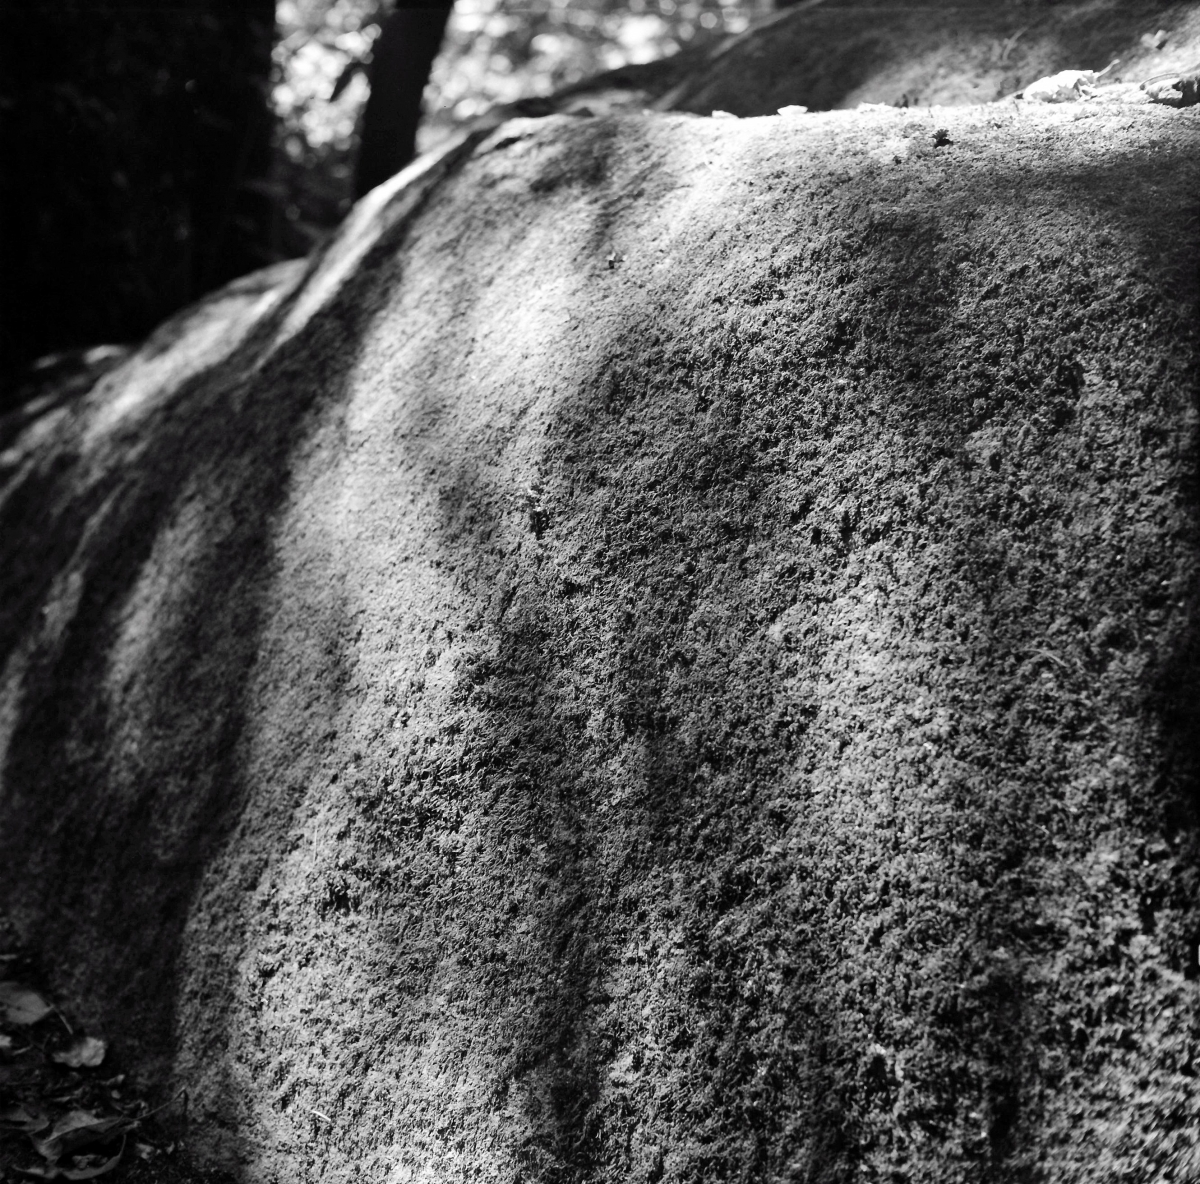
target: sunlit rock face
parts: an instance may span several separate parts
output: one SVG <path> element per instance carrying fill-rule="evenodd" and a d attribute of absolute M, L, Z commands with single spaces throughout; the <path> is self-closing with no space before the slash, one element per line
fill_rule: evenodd
<path fill-rule="evenodd" d="M 367 198 L 323 254 L 231 288 L 172 323 L 82 399 L 12 421 L 0 462 L 0 902 L 77 1014 L 147 1081 L 189 1089 L 193 1149 L 246 1181 L 909 1181 L 1187 1179 L 1197 1171 L 1196 529 L 1196 112 L 1099 99 L 1087 104 L 857 112 L 731 120 L 659 115 L 513 121 L 423 162 Z"/>

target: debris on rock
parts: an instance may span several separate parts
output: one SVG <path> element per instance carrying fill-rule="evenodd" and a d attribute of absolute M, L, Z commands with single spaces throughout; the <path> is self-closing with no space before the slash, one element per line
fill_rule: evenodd
<path fill-rule="evenodd" d="M 1141 83 L 1139 89 L 1145 92 L 1150 102 L 1176 107 L 1183 107 L 1195 105 L 1200 101 L 1200 67 L 1187 73 L 1172 73 L 1151 78 Z"/>
<path fill-rule="evenodd" d="M 1046 102 L 1070 102 L 1093 96 L 1096 83 L 1113 69 L 1119 63 L 1115 60 L 1102 71 L 1082 70 L 1066 70 L 1038 79 L 1024 89 L 1019 96 L 1027 101 Z"/>

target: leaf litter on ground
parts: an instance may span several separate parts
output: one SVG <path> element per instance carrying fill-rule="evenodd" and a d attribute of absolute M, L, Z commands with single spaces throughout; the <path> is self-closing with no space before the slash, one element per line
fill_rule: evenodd
<path fill-rule="evenodd" d="M 34 1147 L 42 1157 L 52 1162 L 98 1144 L 108 1143 L 118 1136 L 125 1134 L 136 1125 L 136 1119 L 120 1116 L 101 1117 L 86 1110 L 73 1110 L 58 1120 L 46 1137 L 32 1139 Z"/>
<path fill-rule="evenodd" d="M 50 1117 L 44 1108 L 34 1103 L 20 1103 L 16 1105 L 0 1108 L 0 1130 L 9 1130 L 32 1134 L 36 1134 L 50 1125 Z"/>
<path fill-rule="evenodd" d="M 107 1042 L 94 1037 L 79 1037 L 66 1049 L 52 1054 L 52 1061 L 77 1069 L 82 1067 L 93 1068 L 98 1067 L 103 1061 L 107 1051 Z"/>
<path fill-rule="evenodd" d="M 106 1159 L 99 1156 L 78 1156 L 74 1167 L 64 1167 L 53 1163 L 45 1166 L 18 1167 L 16 1171 L 29 1177 L 52 1180 L 61 1179 L 78 1181 L 96 1178 L 115 1170 L 122 1158 L 125 1143 L 116 1155 Z"/>
<path fill-rule="evenodd" d="M 110 1050 L 106 1040 L 76 1032 L 51 996 L 28 983 L 37 981 L 36 968 L 22 955 L 0 954 L 4 977 L 0 984 L 0 1180 L 89 1180 L 115 1173 L 132 1184 L 180 1184 L 209 1178 L 192 1170 L 181 1154 L 177 1136 L 167 1133 L 181 1118 L 156 1117 L 164 1110 L 177 1108 L 182 1093 L 154 1110 L 127 1088 L 125 1074 L 102 1076 L 95 1071 L 108 1060 Z"/>
<path fill-rule="evenodd" d="M 0 985 L 0 1017 L 7 1023 L 19 1026 L 31 1026 L 47 1016 L 53 1011 L 53 1006 L 38 992 L 16 981 L 2 981 Z"/>

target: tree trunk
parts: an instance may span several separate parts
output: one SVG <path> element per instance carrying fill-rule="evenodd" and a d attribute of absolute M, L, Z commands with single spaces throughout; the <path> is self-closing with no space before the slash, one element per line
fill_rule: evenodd
<path fill-rule="evenodd" d="M 451 0 L 432 5 L 406 3 L 402 1 L 386 20 L 373 54 L 370 70 L 370 94 L 363 116 L 356 179 L 356 196 L 361 196 L 400 170 L 413 158 L 424 90 L 434 61 L 437 56 L 452 5 Z"/>

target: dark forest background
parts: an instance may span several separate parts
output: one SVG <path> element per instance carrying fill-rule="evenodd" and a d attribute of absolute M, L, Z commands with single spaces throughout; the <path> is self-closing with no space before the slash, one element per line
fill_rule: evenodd
<path fill-rule="evenodd" d="M 342 219 L 353 199 L 355 157 L 372 52 L 392 5 L 376 0 L 4 0 L 0 5 L 0 374 L 7 392 L 27 390 L 30 363 L 53 353 L 137 340 L 170 313 L 241 273 L 305 253 Z M 494 104 L 545 93 L 601 70 L 664 56 L 698 40 L 740 30 L 772 5 L 767 0 L 457 0 L 428 88 L 418 149 L 429 148 L 461 122 Z"/>
<path fill-rule="evenodd" d="M 268 90 L 275 30 L 274 0 L 189 0 L 185 3 L 37 3 L 7 0 L 0 29 L 2 61 L 0 203 L 3 221 L 0 345 L 5 372 L 53 350 L 137 338 L 168 313 L 229 278 L 268 261 L 277 247 L 271 203 L 254 184 L 269 175 L 272 132 Z"/>

